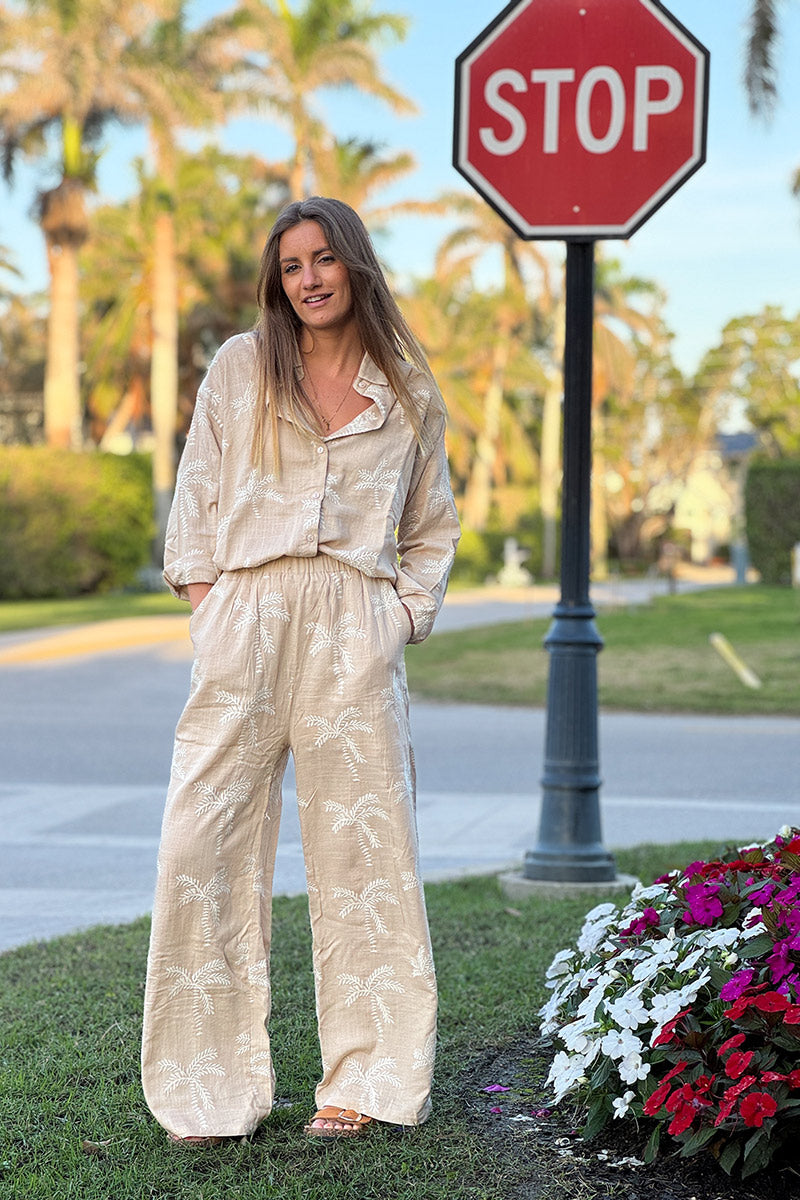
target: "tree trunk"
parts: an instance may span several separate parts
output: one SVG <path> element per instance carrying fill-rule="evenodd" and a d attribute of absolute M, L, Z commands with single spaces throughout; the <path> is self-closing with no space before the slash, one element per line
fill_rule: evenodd
<path fill-rule="evenodd" d="M 163 558 L 167 520 L 175 484 L 176 462 L 175 444 L 177 420 L 178 376 L 178 298 L 174 219 L 171 211 L 162 211 L 157 214 L 155 225 L 152 309 L 151 396 L 151 411 L 154 439 L 153 466 L 153 488 L 156 526 L 154 561 L 159 564 Z"/>
<path fill-rule="evenodd" d="M 50 309 L 47 327 L 47 351 L 44 384 L 44 420 L 46 441 L 49 445 L 80 449 L 83 443 L 79 375 L 78 248 L 70 242 L 59 244 L 47 237 L 47 255 L 50 280 Z"/>
<path fill-rule="evenodd" d="M 487 527 L 491 504 L 492 478 L 500 429 L 504 390 L 504 381 L 510 350 L 510 340 L 507 334 L 500 334 L 494 346 L 492 370 L 484 401 L 483 416 L 483 427 L 477 439 L 475 458 L 465 492 L 463 512 L 463 521 L 465 528 L 481 532 Z"/>

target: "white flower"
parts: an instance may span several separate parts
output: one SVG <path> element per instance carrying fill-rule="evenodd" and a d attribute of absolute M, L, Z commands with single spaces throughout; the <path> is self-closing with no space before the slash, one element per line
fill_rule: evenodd
<path fill-rule="evenodd" d="M 618 1097 L 613 1100 L 614 1118 L 621 1118 L 627 1114 L 631 1102 L 635 1097 L 635 1091 L 626 1090 L 622 1097 Z"/>
<path fill-rule="evenodd" d="M 588 913 L 576 946 L 583 954 L 588 954 L 595 950 L 602 941 L 609 926 L 613 924 L 618 915 L 618 911 L 613 903 L 607 902 L 597 906 Z"/>
<path fill-rule="evenodd" d="M 731 970 L 739 961 L 739 957 L 735 952 L 731 952 L 723 957 L 723 965 L 727 970 Z"/>
<path fill-rule="evenodd" d="M 603 1054 L 615 1060 L 622 1059 L 631 1054 L 640 1054 L 643 1048 L 643 1044 L 640 1039 L 631 1033 L 628 1029 L 618 1030 L 612 1029 L 602 1038 L 601 1047 Z"/>
<path fill-rule="evenodd" d="M 556 1101 L 560 1100 L 564 1095 L 586 1080 L 584 1069 L 585 1065 L 582 1056 L 572 1056 L 561 1050 L 556 1056 L 552 1064 L 546 1081 L 548 1085 L 552 1084 Z"/>
<path fill-rule="evenodd" d="M 552 961 L 546 972 L 546 979 L 551 980 L 559 978 L 569 974 L 571 969 L 568 965 L 575 956 L 575 952 L 570 949 L 565 949 L 558 952 Z"/>
<path fill-rule="evenodd" d="M 619 1027 L 634 1030 L 649 1019 L 649 1011 L 642 999 L 638 988 L 630 989 L 617 999 L 606 1003 L 606 1012 Z"/>
<path fill-rule="evenodd" d="M 641 1053 L 637 1052 L 629 1052 L 619 1063 L 617 1068 L 620 1078 L 624 1083 L 633 1084 L 639 1080 L 644 1080 L 651 1070 L 651 1064 L 643 1060 Z"/>

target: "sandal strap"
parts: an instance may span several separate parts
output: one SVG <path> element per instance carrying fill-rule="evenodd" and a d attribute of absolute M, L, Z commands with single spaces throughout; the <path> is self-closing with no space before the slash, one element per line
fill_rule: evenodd
<path fill-rule="evenodd" d="M 373 1118 L 360 1113 L 354 1110 L 342 1109 L 332 1105 L 328 1105 L 317 1111 L 312 1118 L 312 1121 L 319 1120 L 341 1120 L 348 1124 L 352 1124 L 365 1125 L 371 1122 Z"/>

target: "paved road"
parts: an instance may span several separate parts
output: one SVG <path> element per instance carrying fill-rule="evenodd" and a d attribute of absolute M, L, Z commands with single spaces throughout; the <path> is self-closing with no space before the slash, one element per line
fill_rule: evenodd
<path fill-rule="evenodd" d="M 150 909 L 157 842 L 174 725 L 186 695 L 191 657 L 184 617 L 151 622 L 149 640 L 132 642 L 125 630 L 95 630 L 91 645 L 79 644 L 86 631 L 0 638 L 0 949 L 100 922 L 124 921 Z M 770 836 L 781 824 L 798 819 L 800 720 L 604 714 L 600 723 L 604 839 L 608 848 L 696 836 L 740 840 Z M 428 880 L 517 864 L 536 841 L 544 727 L 542 711 L 417 703 L 411 707 L 419 781 L 419 817 L 424 875 Z M 469 598 L 455 593 L 445 606 L 439 628 L 457 628 L 491 619 L 551 610 L 553 598 L 532 592 L 524 597 Z M 275 891 L 293 894 L 305 890 L 292 778 L 288 775 Z"/>

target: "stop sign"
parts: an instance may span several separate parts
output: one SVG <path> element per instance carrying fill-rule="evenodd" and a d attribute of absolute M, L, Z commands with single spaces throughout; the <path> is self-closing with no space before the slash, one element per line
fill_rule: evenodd
<path fill-rule="evenodd" d="M 629 237 L 705 160 L 709 52 L 656 0 L 513 0 L 456 60 L 454 166 L 522 237 L 576 240 Z"/>

